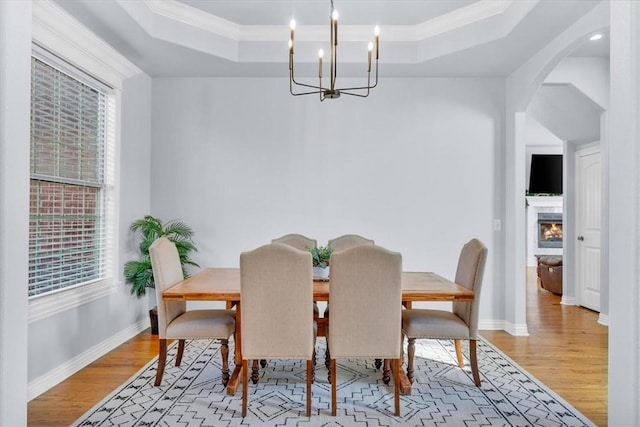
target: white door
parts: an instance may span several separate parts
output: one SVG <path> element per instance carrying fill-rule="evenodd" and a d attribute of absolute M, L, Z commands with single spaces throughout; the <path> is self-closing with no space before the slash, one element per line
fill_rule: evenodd
<path fill-rule="evenodd" d="M 600 268 L 601 252 L 600 245 L 601 223 L 601 157 L 599 147 L 576 151 L 576 210 L 577 259 L 576 268 L 577 288 L 579 304 L 585 307 L 600 312 Z"/>

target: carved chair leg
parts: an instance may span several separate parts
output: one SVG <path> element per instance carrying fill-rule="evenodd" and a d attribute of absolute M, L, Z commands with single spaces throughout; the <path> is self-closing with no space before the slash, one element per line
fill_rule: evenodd
<path fill-rule="evenodd" d="M 161 383 L 163 376 L 166 361 L 167 351 L 167 339 L 159 339 L 159 353 L 157 371 L 156 377 L 154 385 L 158 387 Z"/>
<path fill-rule="evenodd" d="M 311 381 L 312 383 L 315 382 L 315 375 L 316 357 L 316 352 L 315 348 L 314 348 L 312 356 L 312 366 L 311 377 Z"/>
<path fill-rule="evenodd" d="M 330 363 L 330 371 L 331 393 L 331 410 L 332 416 L 336 416 L 337 396 L 336 365 L 336 360 L 331 358 Z"/>
<path fill-rule="evenodd" d="M 222 369 L 222 384 L 226 387 L 229 381 L 229 368 L 228 357 L 229 353 L 228 344 L 228 339 L 222 339 L 221 342 Z"/>
<path fill-rule="evenodd" d="M 260 362 L 260 366 L 264 369 L 266 366 L 267 365 L 267 361 L 265 359 L 261 359 Z"/>
<path fill-rule="evenodd" d="M 175 365 L 179 367 L 181 364 L 182 359 L 185 345 L 185 341 L 184 339 L 180 339 L 178 343 L 178 347 Z"/>
<path fill-rule="evenodd" d="M 461 345 L 461 340 L 457 339 L 454 340 L 458 365 L 460 368 L 464 367 L 464 362 Z"/>
<path fill-rule="evenodd" d="M 477 349 L 476 345 L 478 340 L 473 339 L 469 341 L 470 353 L 470 360 L 472 371 L 473 376 L 476 387 L 481 387 L 481 382 L 478 368 L 477 353 Z"/>
<path fill-rule="evenodd" d="M 380 369 L 380 368 L 382 365 L 382 359 L 375 359 L 375 365 L 376 369 Z"/>
<path fill-rule="evenodd" d="M 330 359 L 331 359 L 330 355 L 330 351 L 328 343 L 328 339 L 327 342 L 327 343 L 325 355 L 325 367 L 328 369 L 330 369 Z"/>
<path fill-rule="evenodd" d="M 259 380 L 259 374 L 258 361 L 257 359 L 252 361 L 252 370 L 251 379 L 253 383 L 253 384 L 257 384 Z"/>
<path fill-rule="evenodd" d="M 389 385 L 391 379 L 390 370 L 390 363 L 389 359 L 384 359 L 384 363 L 383 372 L 382 378 L 385 385 Z"/>
<path fill-rule="evenodd" d="M 408 353 L 407 368 L 407 377 L 412 384 L 414 380 L 414 366 L 415 344 L 415 338 L 408 338 L 407 355 Z"/>

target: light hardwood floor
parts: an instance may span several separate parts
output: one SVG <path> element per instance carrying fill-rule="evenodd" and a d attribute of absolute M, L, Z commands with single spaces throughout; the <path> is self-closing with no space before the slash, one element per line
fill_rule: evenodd
<path fill-rule="evenodd" d="M 527 302 L 527 319 L 530 337 L 514 337 L 506 333 L 497 331 L 482 331 L 481 334 L 519 364 L 575 407 L 598 426 L 607 426 L 607 350 L 608 332 L 607 327 L 597 324 L 598 314 L 579 307 L 560 305 L 560 298 L 539 288 L 536 283 L 535 269 L 531 267 L 528 271 Z M 145 331 L 32 401 L 28 404 L 28 425 L 52 427 L 69 425 L 136 372 L 157 354 L 158 344 L 156 337 Z"/>

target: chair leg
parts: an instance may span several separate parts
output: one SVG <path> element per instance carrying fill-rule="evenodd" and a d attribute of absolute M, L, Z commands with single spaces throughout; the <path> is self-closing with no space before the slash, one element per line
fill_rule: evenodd
<path fill-rule="evenodd" d="M 242 417 L 244 418 L 246 415 L 247 409 L 248 387 L 248 360 L 242 360 L 242 379 L 243 383 L 242 400 Z"/>
<path fill-rule="evenodd" d="M 330 371 L 331 393 L 331 404 L 332 416 L 336 416 L 337 397 L 336 364 L 336 360 L 331 358 L 330 363 Z"/>
<path fill-rule="evenodd" d="M 385 359 L 384 362 L 383 373 L 382 378 L 385 385 L 389 385 L 391 379 L 390 370 L 390 363 L 389 359 Z"/>
<path fill-rule="evenodd" d="M 382 365 L 382 359 L 375 359 L 375 365 L 376 369 L 380 369 L 380 368 Z"/>
<path fill-rule="evenodd" d="M 229 369 L 228 356 L 229 352 L 228 345 L 228 339 L 222 339 L 221 342 L 222 369 L 222 384 L 226 387 L 229 381 Z"/>
<path fill-rule="evenodd" d="M 473 376 L 476 387 L 481 387 L 481 382 L 478 368 L 477 357 L 477 347 L 476 349 L 477 340 L 473 339 L 469 341 L 470 353 L 470 359 L 472 371 Z"/>
<path fill-rule="evenodd" d="M 313 360 L 307 360 L 307 366 L 306 389 L 306 404 L 307 402 L 306 416 L 309 417 L 311 416 L 311 393 L 312 387 L 311 387 L 313 379 Z"/>
<path fill-rule="evenodd" d="M 401 359 L 394 359 L 394 390 L 395 416 L 400 416 L 400 379 Z"/>
<path fill-rule="evenodd" d="M 415 338 L 408 338 L 407 355 L 408 355 L 407 366 L 407 377 L 412 384 L 414 380 L 414 366 L 415 344 Z"/>
<path fill-rule="evenodd" d="M 267 365 L 267 361 L 265 359 L 261 359 L 260 362 L 260 366 L 264 369 L 266 366 Z"/>
<path fill-rule="evenodd" d="M 325 367 L 328 369 L 330 369 L 330 351 L 328 343 L 328 340 L 327 340 L 325 356 Z"/>
<path fill-rule="evenodd" d="M 312 370 L 311 374 L 312 374 L 311 378 L 311 382 L 314 383 L 315 381 L 315 375 L 316 357 L 316 352 L 315 348 L 314 348 L 312 356 Z"/>
<path fill-rule="evenodd" d="M 259 375 L 258 360 L 253 360 L 252 365 L 252 370 L 251 379 L 253 383 L 253 384 L 257 384 L 259 380 Z"/>
<path fill-rule="evenodd" d="M 182 359 L 185 345 L 185 341 L 184 339 L 180 339 L 178 343 L 178 347 L 175 366 L 180 366 L 181 364 Z"/>
<path fill-rule="evenodd" d="M 460 368 L 464 367 L 464 362 L 461 345 L 461 340 L 457 339 L 454 340 L 458 365 Z"/>
<path fill-rule="evenodd" d="M 158 387 L 161 383 L 163 376 L 166 361 L 167 351 L 167 339 L 159 339 L 159 351 L 157 371 L 156 377 L 154 385 Z"/>

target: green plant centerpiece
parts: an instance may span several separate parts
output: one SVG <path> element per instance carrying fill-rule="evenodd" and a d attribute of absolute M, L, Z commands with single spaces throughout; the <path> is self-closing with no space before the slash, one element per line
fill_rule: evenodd
<path fill-rule="evenodd" d="M 132 223 L 130 227 L 131 232 L 140 234 L 141 240 L 139 245 L 140 259 L 129 261 L 124 265 L 125 282 L 131 286 L 131 293 L 139 297 L 145 295 L 147 287 L 155 287 L 149 251 L 149 247 L 158 237 L 165 237 L 176 245 L 185 278 L 189 276 L 185 267 L 189 265 L 199 267 L 199 265 L 190 258 L 191 253 L 198 250 L 192 241 L 193 231 L 188 225 L 178 220 L 174 220 L 164 223 L 159 219 L 148 215 L 143 218 Z"/>
<path fill-rule="evenodd" d="M 313 264 L 313 276 L 315 280 L 328 280 L 329 276 L 329 265 L 330 257 L 333 251 L 333 249 L 329 246 L 324 247 L 320 246 L 319 247 L 309 248 L 308 249 L 312 256 Z"/>

